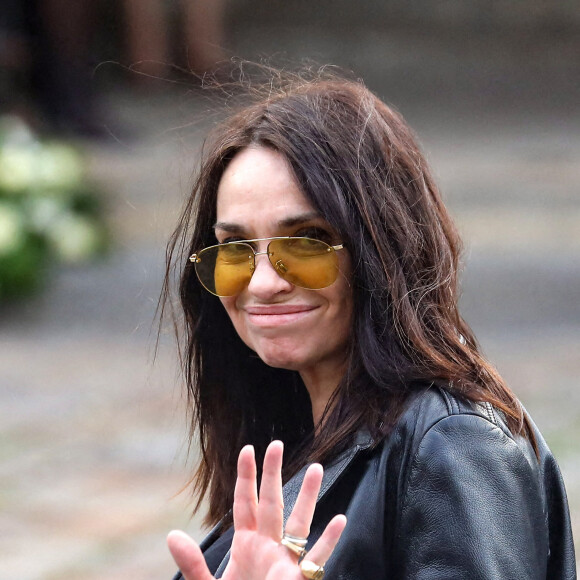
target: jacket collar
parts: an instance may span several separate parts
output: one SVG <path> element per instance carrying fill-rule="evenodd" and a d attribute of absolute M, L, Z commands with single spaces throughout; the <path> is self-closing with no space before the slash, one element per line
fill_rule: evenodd
<path fill-rule="evenodd" d="M 372 443 L 372 439 L 367 430 L 362 430 L 357 433 L 353 445 L 346 449 L 327 465 L 324 468 L 324 472 L 320 491 L 317 499 L 317 503 L 323 498 L 354 459 L 360 451 L 364 450 L 370 447 Z M 294 507 L 308 465 L 306 465 L 287 482 L 283 488 L 284 510 L 284 524 L 285 524 Z"/>
<path fill-rule="evenodd" d="M 317 499 L 317 503 L 324 497 L 360 452 L 370 447 L 373 443 L 372 438 L 367 430 L 360 430 L 356 436 L 353 445 L 347 448 L 325 467 L 320 491 Z M 306 465 L 289 480 L 283 487 L 284 513 L 284 526 L 293 509 L 308 465 Z M 215 539 L 222 526 L 220 521 L 211 531 L 203 541 L 200 546 L 202 550 L 206 549 Z M 216 578 L 221 577 L 230 558 L 230 549 L 228 551 L 215 573 Z"/>

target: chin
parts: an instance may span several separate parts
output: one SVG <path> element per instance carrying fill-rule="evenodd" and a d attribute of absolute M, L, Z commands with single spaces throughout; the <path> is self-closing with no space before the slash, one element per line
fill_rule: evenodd
<path fill-rule="evenodd" d="M 270 355 L 258 352 L 257 354 L 264 363 L 270 367 L 284 369 L 288 370 L 299 371 L 304 365 L 304 363 L 294 358 L 286 356 L 282 356 Z"/>
<path fill-rule="evenodd" d="M 284 346 L 276 345 L 272 348 L 272 344 L 265 348 L 258 347 L 253 349 L 264 363 L 271 367 L 297 371 L 305 366 L 305 358 L 303 354 L 298 352 L 289 345 Z"/>

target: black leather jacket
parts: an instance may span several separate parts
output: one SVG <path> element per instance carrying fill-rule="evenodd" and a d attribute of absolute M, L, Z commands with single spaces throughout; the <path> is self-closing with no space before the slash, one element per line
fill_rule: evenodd
<path fill-rule="evenodd" d="M 576 579 L 574 551 L 566 496 L 558 466 L 540 434 L 536 429 L 540 455 L 539 462 L 528 440 L 512 435 L 499 414 L 488 404 L 476 405 L 460 401 L 442 389 L 431 387 L 415 397 L 389 437 L 374 449 L 368 435 L 360 433 L 355 444 L 326 468 L 308 545 L 315 542 L 332 516 L 338 513 L 346 514 L 348 523 L 339 544 L 325 567 L 327 579 L 369 580 L 394 579 L 449 580 L 453 579 L 560 580 Z M 291 512 L 305 471 L 301 471 L 284 486 L 285 518 Z M 202 543 L 202 550 L 209 550 L 219 534 L 219 524 Z M 220 576 L 228 560 L 227 554 L 216 572 Z"/>

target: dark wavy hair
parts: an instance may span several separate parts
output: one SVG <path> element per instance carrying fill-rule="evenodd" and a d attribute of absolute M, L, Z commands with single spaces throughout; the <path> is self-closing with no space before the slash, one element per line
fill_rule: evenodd
<path fill-rule="evenodd" d="M 489 402 L 503 412 L 512 431 L 533 439 L 530 424 L 520 404 L 491 365 L 482 357 L 473 334 L 458 312 L 457 280 L 460 240 L 412 132 L 401 117 L 359 82 L 321 75 L 307 80 L 295 77 L 260 94 L 214 129 L 204 145 L 198 177 L 168 248 L 168 267 L 164 289 L 166 305 L 176 264 L 183 320 L 177 320 L 191 422 L 190 436 L 200 444 L 200 459 L 191 482 L 198 509 L 205 495 L 210 499 L 206 523 L 215 523 L 227 514 L 232 505 L 238 452 L 244 444 L 254 444 L 259 465 L 268 442 L 277 437 L 285 442 L 286 479 L 308 461 L 328 461 L 350 443 L 358 429 L 367 428 L 377 443 L 387 436 L 413 392 L 437 383 L 461 398 Z M 216 242 L 212 227 L 216 220 L 216 198 L 219 181 L 232 158 L 249 145 L 274 149 L 286 158 L 305 196 L 335 230 L 351 256 L 354 311 L 346 372 L 315 431 L 307 392 L 297 372 L 268 367 L 238 337 L 219 299 L 202 289 L 187 256 Z"/>

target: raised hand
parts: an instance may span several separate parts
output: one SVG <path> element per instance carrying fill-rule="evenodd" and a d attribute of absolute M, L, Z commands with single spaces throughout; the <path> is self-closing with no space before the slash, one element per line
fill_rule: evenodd
<path fill-rule="evenodd" d="M 256 468 L 253 447 L 245 446 L 240 453 L 238 463 L 238 474 L 234 497 L 234 532 L 230 560 L 222 576 L 226 580 L 304 580 L 304 574 L 298 564 L 300 556 L 280 543 L 283 536 L 283 507 L 281 473 L 283 446 L 280 441 L 270 443 L 265 455 L 259 498 L 256 483 Z M 294 508 L 287 522 L 285 533 L 294 538 L 307 538 L 309 533 L 323 471 L 321 465 L 313 464 L 307 470 Z M 169 549 L 186 580 L 213 580 L 197 543 L 183 532 L 175 531 L 168 535 Z M 340 515 L 334 517 L 316 543 L 305 557 L 303 567 L 308 575 L 308 562 L 314 563 L 309 567 L 314 570 L 323 565 L 332 553 L 346 524 L 346 518 Z"/>

